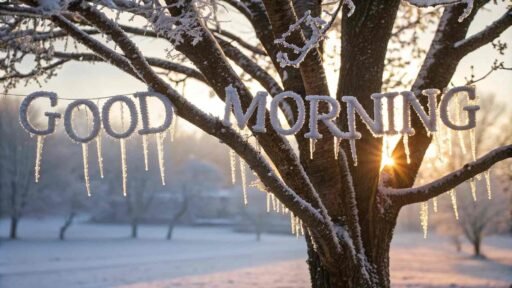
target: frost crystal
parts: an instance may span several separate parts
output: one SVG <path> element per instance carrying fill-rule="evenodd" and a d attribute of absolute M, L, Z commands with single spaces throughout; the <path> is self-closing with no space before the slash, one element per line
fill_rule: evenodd
<path fill-rule="evenodd" d="M 88 144 L 86 143 L 82 143 L 82 152 L 83 162 L 84 178 L 87 194 L 87 196 L 91 196 L 90 186 L 90 182 L 88 164 Z"/>
<path fill-rule="evenodd" d="M 428 228 L 428 201 L 426 201 L 421 203 L 420 216 L 421 225 L 423 230 L 425 240 L 427 238 Z"/>
<path fill-rule="evenodd" d="M 40 135 L 37 135 L 36 157 L 35 163 L 35 167 L 34 171 L 35 175 L 35 182 L 37 183 L 39 182 L 40 174 L 41 162 L 42 158 L 42 154 L 44 142 L 44 136 Z"/>
<path fill-rule="evenodd" d="M 490 169 L 486 171 L 485 170 L 484 175 L 486 184 L 486 188 L 489 201 L 490 199 L 491 201 L 492 197 L 491 181 L 490 176 Z"/>

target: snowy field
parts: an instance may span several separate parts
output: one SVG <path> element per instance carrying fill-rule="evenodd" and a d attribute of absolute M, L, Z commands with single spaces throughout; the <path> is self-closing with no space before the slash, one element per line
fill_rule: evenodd
<path fill-rule="evenodd" d="M 128 239 L 129 229 L 128 225 L 98 225 L 79 223 L 70 228 L 67 242 L 55 240 L 60 222 L 55 220 L 23 220 L 20 225 L 20 241 L 0 241 L 0 288 L 73 288 L 113 287 L 132 288 L 245 288 L 254 287 L 277 288 L 304 288 L 310 286 L 305 261 L 306 255 L 304 242 L 291 236 L 277 235 L 263 235 L 262 242 L 255 242 L 255 235 L 235 233 L 226 228 L 178 227 L 175 231 L 175 240 L 165 241 L 165 226 L 141 226 L 139 233 L 142 239 L 134 240 Z M 489 259 L 485 260 L 472 259 L 469 255 L 470 247 L 466 244 L 463 253 L 457 254 L 446 239 L 432 235 L 425 241 L 419 233 L 397 234 L 393 244 L 391 258 L 393 287 L 509 287 L 512 283 L 512 238 L 503 236 L 486 239 L 483 250 Z M 4 221 L 0 223 L 0 237 L 6 238 L 8 223 Z"/>

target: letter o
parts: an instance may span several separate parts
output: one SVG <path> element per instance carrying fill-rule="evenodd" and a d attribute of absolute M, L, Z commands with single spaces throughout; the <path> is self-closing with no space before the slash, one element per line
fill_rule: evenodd
<path fill-rule="evenodd" d="M 305 108 L 303 99 L 298 94 L 291 91 L 286 91 L 281 93 L 280 93 L 274 97 L 271 102 L 270 115 L 271 124 L 275 131 L 282 135 L 291 135 L 296 134 L 300 130 L 303 125 L 305 121 Z M 288 129 L 282 128 L 281 124 L 278 119 L 278 109 L 279 103 L 288 97 L 293 99 L 296 103 L 298 112 L 297 119 L 294 125 Z"/>
<path fill-rule="evenodd" d="M 135 104 L 129 97 L 123 95 L 119 95 L 113 97 L 106 101 L 106 102 L 102 108 L 102 116 L 103 126 L 107 134 L 117 139 L 122 139 L 127 138 L 135 131 L 137 124 L 138 115 L 137 114 L 137 110 Z M 110 123 L 110 111 L 114 103 L 115 103 L 120 101 L 127 105 L 130 115 L 130 123 L 128 129 L 122 133 L 118 133 L 113 130 Z"/>
<path fill-rule="evenodd" d="M 68 105 L 65 111 L 64 118 L 64 124 L 65 130 L 68 136 L 74 141 L 80 143 L 88 143 L 96 137 L 100 131 L 100 114 L 98 108 L 92 101 L 84 99 L 80 99 L 75 101 Z M 74 109 L 80 105 L 84 105 L 91 111 L 92 115 L 92 129 L 87 136 L 83 137 L 76 134 L 72 126 L 72 120 Z"/>

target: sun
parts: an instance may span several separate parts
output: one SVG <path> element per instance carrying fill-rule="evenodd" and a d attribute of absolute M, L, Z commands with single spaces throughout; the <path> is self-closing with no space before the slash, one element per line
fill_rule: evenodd
<path fill-rule="evenodd" d="M 394 164 L 394 159 L 391 157 L 383 153 L 381 163 L 381 169 L 385 167 L 386 166 L 393 166 Z"/>

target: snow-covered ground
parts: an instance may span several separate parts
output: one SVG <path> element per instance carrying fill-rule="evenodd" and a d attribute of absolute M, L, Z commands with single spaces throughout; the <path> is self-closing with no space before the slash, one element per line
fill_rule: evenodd
<path fill-rule="evenodd" d="M 175 240 L 165 241 L 165 226 L 141 226 L 139 233 L 142 239 L 134 240 L 128 239 L 129 229 L 128 225 L 99 225 L 79 223 L 70 228 L 67 241 L 55 240 L 60 220 L 22 220 L 20 228 L 21 241 L 0 241 L 0 287 L 27 288 L 37 287 L 68 288 L 116 287 L 129 288 L 247 288 L 252 287 L 281 288 L 301 288 L 310 287 L 305 261 L 306 255 L 304 241 L 283 235 L 264 235 L 261 242 L 256 242 L 254 235 L 235 233 L 226 228 L 178 227 L 175 231 Z M 470 246 L 464 246 L 464 252 L 458 255 L 446 239 L 432 235 L 425 241 L 419 233 L 397 234 L 393 244 L 391 258 L 393 287 L 509 287 L 512 283 L 512 238 L 503 236 L 486 239 L 484 250 L 489 260 L 480 260 L 469 258 Z M 3 220 L 0 224 L 0 237 L 6 237 L 8 223 Z"/>

